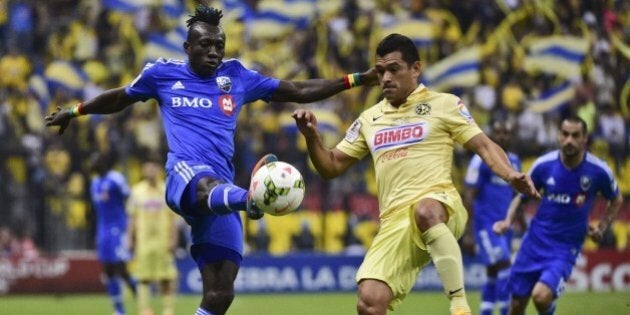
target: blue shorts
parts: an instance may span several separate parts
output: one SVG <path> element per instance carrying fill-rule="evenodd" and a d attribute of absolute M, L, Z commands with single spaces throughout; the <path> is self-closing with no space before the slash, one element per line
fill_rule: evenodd
<path fill-rule="evenodd" d="M 125 262 L 131 260 L 131 253 L 125 243 L 126 233 L 124 229 L 119 227 L 112 227 L 98 232 L 96 243 L 98 258 L 101 263 L 112 263 Z"/>
<path fill-rule="evenodd" d="M 199 210 L 195 209 L 196 197 L 196 188 L 198 180 L 204 177 L 221 178 L 213 172 L 212 166 L 187 162 L 183 161 L 178 161 L 174 167 L 167 171 L 166 184 L 166 201 L 170 208 L 184 218 L 191 227 L 192 244 L 204 244 L 204 243 L 227 248 L 238 253 L 239 255 L 243 254 L 243 230 L 240 213 L 236 212 L 225 215 L 201 214 Z"/>
<path fill-rule="evenodd" d="M 478 246 L 478 255 L 486 266 L 494 265 L 502 261 L 510 261 L 511 248 L 510 244 L 511 240 L 511 234 L 507 233 L 503 235 L 498 235 L 492 230 L 492 226 L 483 226 L 479 228 L 475 227 L 474 234 L 475 241 Z"/>
<path fill-rule="evenodd" d="M 569 277 L 573 267 L 574 261 L 558 257 L 540 257 L 525 250 L 519 252 L 512 267 L 509 282 L 509 287 L 512 295 L 516 297 L 527 297 L 531 295 L 535 284 L 539 282 L 543 283 L 549 287 L 553 293 L 555 298 L 559 297 L 562 293 L 564 289 L 564 283 Z"/>

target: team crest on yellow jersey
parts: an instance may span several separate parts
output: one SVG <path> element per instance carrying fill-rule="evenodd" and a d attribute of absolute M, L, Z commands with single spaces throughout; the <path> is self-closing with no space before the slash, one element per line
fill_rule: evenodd
<path fill-rule="evenodd" d="M 430 115 L 431 108 L 430 104 L 426 103 L 419 103 L 421 104 L 416 104 L 415 109 L 415 113 L 420 116 Z"/>

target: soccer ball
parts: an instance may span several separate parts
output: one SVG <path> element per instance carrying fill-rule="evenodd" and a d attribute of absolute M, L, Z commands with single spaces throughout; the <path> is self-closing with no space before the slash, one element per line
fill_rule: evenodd
<path fill-rule="evenodd" d="M 301 203 L 303 199 L 305 191 L 305 186 L 303 178 L 300 172 L 293 165 L 280 161 L 275 161 L 264 165 L 257 171 L 252 178 L 249 191 L 257 207 L 269 214 L 275 216 L 281 216 L 295 211 Z"/>

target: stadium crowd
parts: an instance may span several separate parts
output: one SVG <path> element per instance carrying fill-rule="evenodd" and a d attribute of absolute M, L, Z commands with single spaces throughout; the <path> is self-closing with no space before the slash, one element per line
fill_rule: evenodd
<path fill-rule="evenodd" d="M 609 0 L 586 1 L 516 0 L 437 1 L 433 0 L 261 0 L 239 1 L 206 1 L 225 11 L 226 53 L 265 73 L 282 79 L 331 78 L 368 68 L 373 62 L 374 44 L 387 33 L 396 32 L 410 36 L 420 48 L 425 82 L 431 87 L 459 95 L 469 107 L 477 123 L 486 130 L 495 119 L 508 119 L 515 133 L 513 151 L 521 156 L 526 171 L 535 157 L 555 145 L 557 121 L 569 113 L 576 113 L 588 123 L 591 151 L 613 166 L 624 196 L 630 195 L 630 48 L 630 2 Z M 93 249 L 94 215 L 90 207 L 88 156 L 95 151 L 115 150 L 121 158 L 118 168 L 132 184 L 140 181 L 143 158 L 156 153 L 165 157 L 164 137 L 155 104 L 135 106 L 118 116 L 82 116 L 67 129 L 64 138 L 44 127 L 44 116 L 58 106 L 68 107 L 108 89 L 130 83 L 145 63 L 160 57 L 183 58 L 183 21 L 194 6 L 194 1 L 122 0 L 49 0 L 0 0 L 0 135 L 4 141 L 0 148 L 0 225 L 6 225 L 1 234 L 31 235 L 37 247 L 47 252 Z M 273 103 L 251 103 L 242 113 L 236 140 L 236 184 L 247 187 L 254 162 L 269 151 L 303 171 L 308 193 L 299 212 L 288 216 L 246 222 L 247 241 L 252 253 L 265 252 L 281 255 L 293 250 L 361 253 L 378 228 L 378 212 L 373 177 L 367 164 L 356 167 L 338 179 L 325 182 L 313 171 L 290 115 L 297 104 Z M 351 90 L 309 107 L 317 113 L 324 139 L 332 147 L 359 113 L 379 99 L 379 90 L 365 87 Z M 626 205 L 612 231 L 613 247 L 630 251 L 630 208 Z M 456 152 L 454 182 L 460 186 L 470 154 L 461 148 Z"/>

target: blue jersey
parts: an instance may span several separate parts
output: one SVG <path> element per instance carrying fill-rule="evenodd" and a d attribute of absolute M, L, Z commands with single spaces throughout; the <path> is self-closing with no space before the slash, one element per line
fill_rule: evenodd
<path fill-rule="evenodd" d="M 126 200 L 130 193 L 130 189 L 124 177 L 121 173 L 111 170 L 102 177 L 98 176 L 93 178 L 91 184 L 90 192 L 93 205 L 96 214 L 97 228 L 97 240 L 103 239 L 111 235 L 123 235 L 127 227 L 127 215 L 125 205 Z"/>
<path fill-rule="evenodd" d="M 476 154 L 469 163 L 465 179 L 466 185 L 477 189 L 477 194 L 473 203 L 474 211 L 473 223 L 475 227 L 491 226 L 495 222 L 505 218 L 509 205 L 514 194 L 512 187 L 506 182 L 498 176 L 494 174 L 487 164 Z M 508 157 L 511 164 L 514 169 L 520 172 L 521 166 L 520 159 L 514 153 L 508 152 Z"/>
<path fill-rule="evenodd" d="M 234 134 L 238 115 L 244 104 L 257 100 L 268 100 L 279 86 L 279 80 L 267 77 L 246 68 L 236 59 L 225 60 L 210 77 L 200 77 L 191 70 L 188 62 L 173 60 L 158 59 L 155 63 L 147 64 L 140 75 L 125 89 L 129 96 L 143 100 L 155 98 L 159 103 L 169 149 L 166 167 L 169 171 L 181 160 L 211 166 L 212 172 L 226 182 L 232 182 L 234 175 L 234 168 L 232 162 L 234 151 Z"/>
<path fill-rule="evenodd" d="M 540 255 L 550 256 L 567 255 L 566 259 L 573 259 L 580 251 L 588 230 L 588 217 L 598 193 L 608 200 L 613 200 L 619 193 L 616 181 L 612 172 L 606 163 L 587 152 L 582 163 L 573 169 L 567 169 L 560 159 L 560 152 L 556 150 L 546 154 L 537 159 L 533 165 L 530 174 L 536 188 L 542 192 L 542 198 L 523 242 L 524 250 L 533 251 Z"/>

